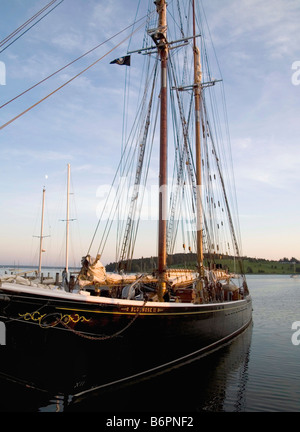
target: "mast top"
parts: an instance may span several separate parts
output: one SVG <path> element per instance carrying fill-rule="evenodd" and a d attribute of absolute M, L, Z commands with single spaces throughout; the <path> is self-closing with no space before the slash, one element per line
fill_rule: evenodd
<path fill-rule="evenodd" d="M 152 38 L 154 42 L 157 47 L 162 49 L 166 49 L 168 44 L 167 41 L 167 25 L 166 8 L 167 4 L 165 0 L 155 0 L 154 3 L 156 6 L 156 10 L 158 14 L 158 26 L 157 28 L 148 30 L 148 35 Z"/>

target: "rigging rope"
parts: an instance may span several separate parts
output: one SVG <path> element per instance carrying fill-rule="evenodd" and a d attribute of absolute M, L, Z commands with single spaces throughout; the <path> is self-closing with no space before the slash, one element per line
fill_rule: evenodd
<path fill-rule="evenodd" d="M 56 5 L 49 11 L 43 16 L 33 24 L 26 30 L 20 35 L 16 38 L 10 43 L 1 50 L 0 53 L 2 53 L 4 51 L 15 42 L 19 39 L 44 18 L 49 14 L 65 0 L 61 0 L 60 3 L 59 3 Z"/>
<path fill-rule="evenodd" d="M 112 182 L 110 189 L 108 193 L 95 229 L 87 254 L 89 254 L 92 247 L 101 222 L 104 215 L 112 193 L 115 192 L 107 221 L 103 231 L 97 254 L 103 255 L 102 254 L 104 248 L 113 222 L 113 218 L 119 209 L 119 205 L 122 201 L 127 203 L 129 199 L 128 195 L 129 187 L 125 188 L 128 184 L 123 181 L 118 183 L 116 192 L 114 188 L 119 175 L 126 178 L 134 175 L 133 165 L 136 155 L 137 147 L 133 143 L 136 134 L 138 134 L 140 129 L 140 123 L 138 123 L 138 118 L 143 117 L 144 105 L 144 97 L 137 110 L 137 114 L 125 146 L 122 150 L 121 157 Z M 150 87 L 148 78 L 146 84 L 146 88 Z M 128 199 L 126 199 L 126 191 Z M 120 233 L 117 234 L 120 238 Z"/>
<path fill-rule="evenodd" d="M 51 74 L 45 78 L 34 85 L 25 90 L 21 93 L 13 98 L 9 100 L 0 106 L 0 109 L 22 96 L 39 85 L 43 83 L 49 79 L 65 69 L 81 59 L 97 49 L 106 43 L 110 41 L 134 25 L 136 23 L 132 24 L 131 24 L 104 41 L 94 47 L 78 57 L 61 68 Z M 137 21 L 135 22 L 138 22 L 144 19 L 146 17 L 142 17 Z"/>
<path fill-rule="evenodd" d="M 29 24 L 46 10 L 54 4 L 57 0 L 51 0 L 48 4 L 24 23 L 20 26 L 13 32 L 5 38 L 0 42 L 0 47 L 4 45 L 18 33 L 21 31 Z M 31 28 L 47 15 L 60 4 L 65 0 L 61 0 L 59 4 L 58 4 L 46 14 L 41 18 L 27 30 L 23 33 L 16 39 L 12 42 L 11 43 L 10 45 L 18 39 Z M 4 51 L 7 47 L 0 51 L 0 52 Z"/>
<path fill-rule="evenodd" d="M 156 79 L 157 65 L 158 62 L 156 62 L 153 81 L 151 94 L 150 96 L 148 109 L 146 115 L 146 117 L 142 126 L 144 130 L 141 140 L 136 143 L 139 145 L 138 160 L 138 164 L 136 170 L 134 184 L 134 188 L 131 196 L 129 213 L 127 219 L 125 231 L 119 261 L 121 262 L 125 260 L 125 256 L 127 256 L 127 260 L 130 253 L 130 246 L 128 246 L 128 238 L 132 235 L 135 217 L 134 217 L 137 206 L 137 200 L 140 193 L 140 189 L 143 166 L 145 153 L 146 145 L 150 124 L 152 105 L 155 86 Z"/>
<path fill-rule="evenodd" d="M 7 126 L 28 112 L 57 92 L 63 88 L 68 84 L 73 81 L 95 65 L 109 54 L 112 52 L 121 45 L 135 33 L 143 27 L 144 23 L 143 23 L 133 31 L 120 42 L 110 50 L 90 65 L 74 76 L 63 84 L 31 106 L 10 120 L 4 124 L 0 126 L 0 130 L 4 129 Z M 57 71 L 57 72 L 51 75 L 52 76 L 58 72 L 60 71 Z M 44 80 L 37 84 L 37 85 L 44 81 Z M 45 79 L 45 80 L 49 78 L 50 76 Z M 23 94 L 27 92 L 28 90 L 27 91 L 23 93 Z"/>

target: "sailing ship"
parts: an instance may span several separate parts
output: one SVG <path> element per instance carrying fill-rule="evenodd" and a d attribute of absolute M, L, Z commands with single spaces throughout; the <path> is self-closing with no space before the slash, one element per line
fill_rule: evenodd
<path fill-rule="evenodd" d="M 146 20 L 146 34 L 142 48 L 127 51 L 127 56 L 111 62 L 128 67 L 132 55 L 145 59 L 145 86 L 138 109 L 138 116 L 122 149 L 121 159 L 113 183 L 114 196 L 105 201 L 89 250 L 82 259 L 82 266 L 74 286 L 63 289 L 41 288 L 2 282 L 0 290 L 0 318 L 6 327 L 6 345 L 12 349 L 35 353 L 50 349 L 69 356 L 76 355 L 79 342 L 100 361 L 104 371 L 101 385 L 105 386 L 120 380 L 126 380 L 190 360 L 217 348 L 235 337 L 248 327 L 252 319 L 252 303 L 242 265 L 239 238 L 233 216 L 227 182 L 225 138 L 214 124 L 218 118 L 211 109 L 218 109 L 212 92 L 219 84 L 222 90 L 222 80 L 212 79 L 201 21 L 198 17 L 198 2 L 188 1 L 185 10 L 182 2 L 167 4 L 165 0 L 156 0 L 151 4 Z M 130 266 L 137 237 L 145 190 L 153 147 L 156 140 L 159 146 L 157 255 L 151 272 L 132 273 Z M 101 217 L 109 213 L 118 225 L 115 272 L 108 273 L 100 260 L 105 259 L 105 249 L 113 221 Z M 185 255 L 195 250 L 197 259 L 193 268 L 174 268 L 169 263 L 176 245 L 181 242 Z M 168 167 L 171 162 L 169 144 L 172 139 L 174 143 L 173 157 L 174 169 L 173 179 L 168 182 Z M 102 236 L 97 252 L 92 252 L 100 228 Z M 233 269 L 227 268 L 223 260 L 230 256 L 235 265 Z M 151 243 L 153 236 L 149 227 L 149 238 L 143 237 L 143 242 Z M 170 32 L 179 29 L 180 36 L 173 38 Z M 122 204 L 127 208 L 128 216 L 122 217 Z M 179 7 L 178 21 L 175 22 L 175 6 Z M 136 160 L 136 170 L 132 168 L 132 160 Z M 132 179 L 131 188 L 124 179 Z M 105 207 L 113 202 L 114 210 Z M 191 25 L 186 26 L 186 20 L 191 20 Z"/>

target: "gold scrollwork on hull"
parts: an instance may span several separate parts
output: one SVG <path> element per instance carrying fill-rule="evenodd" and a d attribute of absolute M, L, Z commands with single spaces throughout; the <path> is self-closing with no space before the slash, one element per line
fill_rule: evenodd
<path fill-rule="evenodd" d="M 35 312 L 27 312 L 24 314 L 20 314 L 19 312 L 19 317 L 25 319 L 23 320 L 28 321 L 30 320 L 34 322 L 38 322 L 38 324 L 42 327 L 47 327 L 43 321 L 46 322 L 48 318 L 52 318 L 56 317 L 56 320 L 49 326 L 53 327 L 60 323 L 61 322 L 64 324 L 76 323 L 81 322 L 89 322 L 90 320 L 91 319 L 87 319 L 85 316 L 81 316 L 78 314 L 64 314 L 60 313 L 42 314 L 38 311 L 33 311 Z"/>
<path fill-rule="evenodd" d="M 29 312 L 24 313 L 26 314 L 20 314 L 19 312 L 19 317 L 23 318 L 26 321 L 33 320 L 31 321 L 39 322 L 40 325 L 41 320 L 48 314 L 40 314 L 40 312 L 38 311 L 36 311 L 31 313 Z"/>
<path fill-rule="evenodd" d="M 84 317 L 85 316 L 81 316 L 78 314 L 74 314 L 72 315 L 68 314 L 64 314 L 64 315 L 60 313 L 61 317 L 61 319 L 59 319 L 65 323 L 65 324 L 69 324 L 70 322 L 74 323 L 83 322 L 88 322 L 91 320 Z"/>

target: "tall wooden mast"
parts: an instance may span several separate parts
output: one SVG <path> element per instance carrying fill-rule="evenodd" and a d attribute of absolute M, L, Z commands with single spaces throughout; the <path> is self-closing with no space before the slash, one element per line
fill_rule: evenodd
<path fill-rule="evenodd" d="M 167 66 L 168 56 L 167 33 L 167 10 L 166 12 L 167 4 L 165 0 L 156 0 L 155 2 L 158 15 L 158 27 L 154 35 L 152 36 L 158 48 L 161 64 L 161 80 L 160 103 L 160 158 L 159 181 L 159 218 L 158 241 L 158 273 L 159 283 L 158 296 L 160 301 L 163 301 L 163 296 L 166 286 L 165 276 L 166 272 L 167 242 L 167 146 Z"/>
<path fill-rule="evenodd" d="M 193 0 L 193 42 L 194 64 L 194 90 L 195 112 L 195 142 L 196 164 L 197 197 L 197 227 L 196 225 L 197 233 L 197 265 L 200 276 L 203 268 L 203 241 L 202 218 L 202 185 L 201 162 L 201 83 L 202 77 L 201 66 L 200 51 L 196 44 L 196 34 L 195 11 L 195 1 Z"/>

